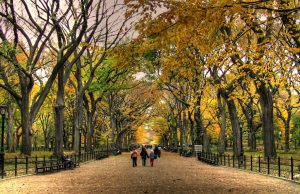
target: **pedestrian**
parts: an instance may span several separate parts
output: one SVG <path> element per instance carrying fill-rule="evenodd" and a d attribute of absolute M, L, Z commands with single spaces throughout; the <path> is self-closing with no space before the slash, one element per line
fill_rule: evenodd
<path fill-rule="evenodd" d="M 150 162 L 152 168 L 154 163 L 155 157 L 155 155 L 153 150 L 151 150 L 149 157 L 150 157 Z"/>
<path fill-rule="evenodd" d="M 159 145 L 158 150 L 158 157 L 160 158 L 161 157 L 161 153 L 162 149 Z"/>
<path fill-rule="evenodd" d="M 131 157 L 133 165 L 133 167 L 136 167 L 137 165 L 137 158 L 138 154 L 136 150 L 134 150 L 133 152 L 132 150 Z"/>
<path fill-rule="evenodd" d="M 68 168 L 73 169 L 75 167 L 75 163 L 70 159 L 66 157 L 65 153 L 63 151 L 62 157 L 61 155 L 61 160 L 64 166 L 64 168 Z"/>
<path fill-rule="evenodd" d="M 157 159 L 157 157 L 160 157 L 160 151 L 158 147 L 159 146 L 155 146 L 154 151 L 154 158 Z"/>
<path fill-rule="evenodd" d="M 145 166 L 146 166 L 146 159 L 150 157 L 149 156 L 145 148 L 146 147 L 142 147 L 142 149 L 140 155 L 142 159 L 142 165 Z"/>

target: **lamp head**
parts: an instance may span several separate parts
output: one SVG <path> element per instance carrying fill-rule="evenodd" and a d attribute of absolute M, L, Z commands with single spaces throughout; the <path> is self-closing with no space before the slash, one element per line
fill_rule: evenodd
<path fill-rule="evenodd" d="M 0 105 L 0 111 L 1 115 L 5 115 L 7 108 L 7 106 L 5 105 Z"/>
<path fill-rule="evenodd" d="M 243 124 L 244 123 L 240 122 L 240 128 L 243 128 Z"/>

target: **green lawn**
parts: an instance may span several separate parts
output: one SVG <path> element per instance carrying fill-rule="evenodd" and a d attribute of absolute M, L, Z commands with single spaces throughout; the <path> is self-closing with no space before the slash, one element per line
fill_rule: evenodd
<path fill-rule="evenodd" d="M 291 149 L 289 152 L 285 153 L 284 150 L 277 150 L 277 156 L 282 157 L 280 158 L 285 158 L 290 159 L 292 156 L 295 159 L 300 160 L 300 149 Z M 261 147 L 258 148 L 259 151 L 253 152 L 252 152 L 245 150 L 244 154 L 247 156 L 251 156 L 252 155 L 253 157 L 264 156 L 263 148 Z M 232 148 L 227 148 L 225 154 L 229 154 L 232 155 Z M 215 153 L 217 152 L 217 148 L 215 147 L 213 147 L 212 150 L 213 153 Z"/>
<path fill-rule="evenodd" d="M 42 156 L 49 157 L 54 154 L 52 153 L 54 152 L 44 151 L 33 151 L 31 155 L 31 157 L 36 157 L 34 156 L 40 157 L 44 157 Z M 20 151 L 15 152 L 17 153 L 5 153 L 5 158 L 25 157 L 25 156 L 20 154 Z M 63 151 L 67 154 L 65 155 L 70 155 L 74 153 L 74 151 Z"/>

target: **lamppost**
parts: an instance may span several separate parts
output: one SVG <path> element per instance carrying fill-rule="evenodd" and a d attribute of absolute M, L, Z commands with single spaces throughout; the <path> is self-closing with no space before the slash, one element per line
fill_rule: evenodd
<path fill-rule="evenodd" d="M 2 177 L 2 179 L 5 174 L 6 176 L 6 172 L 4 170 L 4 129 L 5 119 L 5 115 L 7 107 L 6 105 L 1 105 L 0 107 L 0 111 L 2 118 L 2 130 L 1 130 L 2 132 L 1 143 L 0 160 L 0 165 L 1 169 L 0 173 Z"/>
<path fill-rule="evenodd" d="M 81 141 L 82 129 L 80 129 L 79 132 L 79 160 L 81 163 Z"/>
<path fill-rule="evenodd" d="M 106 144 L 107 150 L 107 157 L 108 155 L 108 143 L 109 135 L 105 136 L 107 137 L 106 143 L 107 145 Z"/>
<path fill-rule="evenodd" d="M 242 127 L 243 129 L 243 124 L 241 121 L 240 126 L 240 151 L 241 149 L 239 157 L 240 161 L 239 164 L 242 165 L 244 161 L 243 162 L 244 157 L 243 146 L 242 134 L 243 132 Z"/>
<path fill-rule="evenodd" d="M 281 130 L 278 131 L 277 145 L 277 149 L 279 149 L 280 139 L 281 141 Z"/>

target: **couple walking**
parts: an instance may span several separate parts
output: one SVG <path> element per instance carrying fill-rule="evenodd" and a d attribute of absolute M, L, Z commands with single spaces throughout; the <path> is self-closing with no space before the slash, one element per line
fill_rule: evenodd
<path fill-rule="evenodd" d="M 151 151 L 149 155 L 148 155 L 147 151 L 145 147 L 142 147 L 142 151 L 141 149 L 140 155 L 142 159 L 142 165 L 145 166 L 146 166 L 146 159 L 149 158 L 150 158 L 150 162 L 152 168 L 154 164 L 155 155 L 153 150 L 151 148 Z M 138 154 L 136 150 L 134 150 L 131 154 L 132 161 L 133 163 L 133 167 L 136 167 L 137 165 L 137 160 Z"/>

